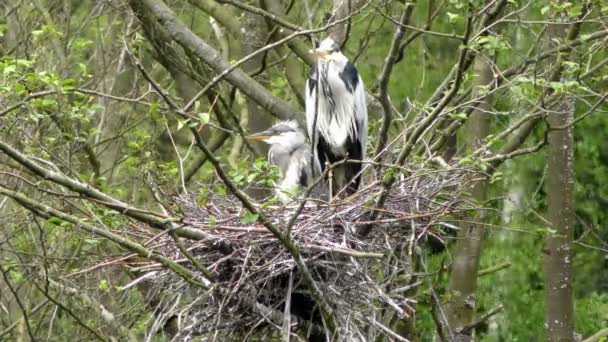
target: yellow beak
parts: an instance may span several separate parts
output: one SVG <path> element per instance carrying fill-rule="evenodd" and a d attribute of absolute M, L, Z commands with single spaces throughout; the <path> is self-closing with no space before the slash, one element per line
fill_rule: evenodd
<path fill-rule="evenodd" d="M 252 135 L 245 137 L 249 140 L 260 141 L 262 141 L 266 140 L 270 138 L 270 136 L 262 135 Z"/>
<path fill-rule="evenodd" d="M 322 60 L 327 61 L 331 59 L 331 56 L 328 51 L 321 49 L 316 48 L 318 49 L 313 49 L 309 50 L 309 53 L 313 55 L 315 57 Z"/>

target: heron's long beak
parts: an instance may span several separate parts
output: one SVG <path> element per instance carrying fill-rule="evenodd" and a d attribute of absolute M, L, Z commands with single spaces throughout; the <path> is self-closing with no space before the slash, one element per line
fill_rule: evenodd
<path fill-rule="evenodd" d="M 263 131 L 247 136 L 246 138 L 249 140 L 259 141 L 263 141 L 268 139 L 271 138 L 272 135 L 267 131 Z"/>
<path fill-rule="evenodd" d="M 313 55 L 315 57 L 322 60 L 327 61 L 331 59 L 331 54 L 327 51 L 322 49 L 316 48 L 317 49 L 313 49 L 309 50 L 309 53 Z"/>

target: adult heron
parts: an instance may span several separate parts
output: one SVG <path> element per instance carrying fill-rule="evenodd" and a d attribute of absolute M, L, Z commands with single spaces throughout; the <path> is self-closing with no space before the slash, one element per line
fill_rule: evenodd
<path fill-rule="evenodd" d="M 268 154 L 268 162 L 276 166 L 280 169 L 282 178 L 277 185 L 277 195 L 280 201 L 286 204 L 292 201 L 295 195 L 299 190 L 308 186 L 313 182 L 313 174 L 311 166 L 311 162 L 312 156 L 309 144 L 306 143 L 306 139 L 304 134 L 300 129 L 296 121 L 283 121 L 277 123 L 267 130 L 246 137 L 251 140 L 263 141 L 271 146 L 270 147 Z"/>
<path fill-rule="evenodd" d="M 366 97 L 363 83 L 353 63 L 341 53 L 339 45 L 330 37 L 321 42 L 317 48 L 309 51 L 318 59 L 311 71 L 306 87 L 306 114 L 308 130 L 312 143 L 313 154 L 320 170 L 325 171 L 327 161 L 332 164 L 347 158 L 361 161 L 365 158 L 367 134 L 367 116 Z M 336 194 L 346 186 L 346 194 L 351 194 L 357 191 L 360 184 L 362 166 L 361 162 L 340 164 L 333 170 L 332 193 Z"/>

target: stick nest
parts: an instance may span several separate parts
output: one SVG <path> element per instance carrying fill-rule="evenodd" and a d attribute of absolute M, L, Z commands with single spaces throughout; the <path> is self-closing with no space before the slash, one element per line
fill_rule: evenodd
<path fill-rule="evenodd" d="M 472 207 L 459 195 L 473 179 L 473 174 L 463 169 L 440 171 L 421 170 L 395 183 L 381 213 L 369 234 L 362 236 L 353 233 L 363 224 L 368 223 L 370 209 L 382 190 L 379 181 L 363 188 L 349 198 L 335 200 L 331 206 L 313 201 L 308 202 L 291 228 L 291 235 L 313 278 L 331 306 L 341 340 L 359 339 L 366 340 L 381 335 L 391 336 L 389 329 L 391 319 L 413 317 L 415 298 L 408 286 L 419 280 L 414 273 L 414 261 L 429 234 L 440 240 L 445 232 L 442 227 L 455 227 L 441 222 L 457 211 L 467 210 Z M 191 336 L 205 336 L 212 339 L 242 340 L 251 337 L 263 339 L 280 335 L 286 321 L 290 321 L 292 340 L 324 331 L 324 323 L 292 254 L 262 224 L 248 221 L 252 218 L 237 199 L 229 195 L 220 195 L 210 191 L 202 207 L 193 197 L 178 197 L 177 201 L 187 225 L 204 231 L 205 238 L 198 241 L 179 239 L 189 252 L 214 275 L 208 289 L 194 286 L 172 272 L 152 266 L 141 276 L 155 288 L 161 299 L 159 320 L 180 317 L 180 340 Z M 171 237 L 157 234 L 155 242 L 159 251 L 188 268 L 203 275 L 180 251 Z M 296 206 L 269 206 L 260 210 L 277 226 L 285 229 L 296 210 Z M 290 307 L 289 314 L 285 314 L 286 302 Z"/>

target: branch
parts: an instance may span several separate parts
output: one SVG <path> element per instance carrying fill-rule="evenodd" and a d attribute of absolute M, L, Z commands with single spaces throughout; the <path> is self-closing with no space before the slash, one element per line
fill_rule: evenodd
<path fill-rule="evenodd" d="M 294 31 L 300 31 L 304 30 L 304 28 L 290 22 L 285 19 L 281 16 L 274 13 L 269 12 L 261 8 L 249 5 L 245 3 L 235 0 L 217 0 L 217 2 L 225 4 L 229 4 L 241 9 L 264 17 L 278 24 L 279 25 Z"/>
<path fill-rule="evenodd" d="M 11 106 L 0 112 L 0 118 L 28 103 L 30 100 L 38 98 L 57 93 L 57 91 L 53 90 L 44 90 L 46 91 L 42 91 L 34 93 L 29 94 L 20 102 L 12 106 Z"/>
<path fill-rule="evenodd" d="M 218 4 L 214 1 L 210 0 L 189 0 L 187 1 L 212 17 L 229 31 L 231 35 L 236 36 L 240 35 L 239 25 L 238 21 L 233 19 L 235 19 L 235 14 L 233 13 L 227 8 Z"/>
<path fill-rule="evenodd" d="M 477 275 L 479 277 L 480 277 L 491 274 L 511 266 L 511 262 L 510 261 L 506 261 L 490 267 L 479 271 Z"/>
<path fill-rule="evenodd" d="M 463 80 L 466 67 L 466 62 L 469 49 L 467 46 L 469 38 L 471 34 L 472 24 L 472 17 L 468 17 L 464 44 L 461 48 L 458 61 L 456 65 L 454 83 L 450 89 L 444 96 L 429 115 L 420 121 L 420 122 L 408 138 L 398 155 L 395 162 L 396 165 L 402 165 L 405 160 L 409 155 L 418 140 L 426 130 L 435 120 L 450 102 L 457 93 Z M 369 221 L 374 221 L 379 214 L 378 209 L 382 208 L 396 179 L 396 175 L 392 173 L 387 175 L 383 183 L 383 190 L 376 201 L 374 209 L 371 213 Z M 369 223 L 361 226 L 357 230 L 357 234 L 363 236 L 367 235 L 370 231 L 373 224 Z"/>
<path fill-rule="evenodd" d="M 47 169 L 2 141 L 0 141 L 0 150 L 33 173 L 42 178 L 48 180 L 65 187 L 83 196 L 83 199 L 94 201 L 134 219 L 141 222 L 162 230 L 173 229 L 172 223 L 176 218 L 167 217 L 158 213 L 148 214 L 147 211 L 132 207 L 125 203 L 94 188 L 89 184 L 72 179 L 61 173 Z M 206 238 L 206 234 L 199 230 L 184 227 L 175 230 L 179 236 L 196 240 L 201 240 Z"/>
<path fill-rule="evenodd" d="M 477 328 L 478 327 L 492 317 L 503 310 L 503 308 L 502 304 L 501 304 L 486 313 L 476 320 L 470 324 L 456 331 L 457 334 L 464 335 L 469 335 L 473 329 Z"/>
<path fill-rule="evenodd" d="M 220 53 L 195 34 L 179 20 L 173 11 L 160 0 L 130 0 L 131 6 L 138 16 L 141 16 L 144 8 L 154 14 L 159 22 L 169 33 L 176 42 L 186 49 L 192 51 L 195 55 L 212 68 L 220 75 L 210 82 L 208 86 L 191 100 L 192 106 L 195 101 L 220 80 L 224 78 L 230 83 L 235 86 L 259 105 L 281 119 L 288 119 L 293 117 L 294 113 L 289 104 L 277 97 L 241 70 L 237 69 L 240 64 L 265 50 L 260 50 L 240 60 L 238 65 L 232 65 L 227 61 L 223 59 Z M 266 50 L 271 49 L 267 46 Z"/>
<path fill-rule="evenodd" d="M 77 297 L 81 302 L 77 304 L 82 307 L 82 303 L 87 308 L 93 309 L 111 328 L 119 332 L 130 341 L 137 341 L 135 334 L 124 326 L 116 318 L 116 316 L 106 309 L 100 302 L 96 301 L 79 289 L 63 285 L 53 280 L 49 279 L 48 285 L 49 284 L 60 292 L 72 296 Z"/>
<path fill-rule="evenodd" d="M 164 256 L 157 254 L 141 245 L 137 243 L 121 237 L 107 230 L 99 228 L 83 221 L 81 219 L 50 207 L 32 199 L 24 194 L 10 190 L 0 184 L 0 194 L 11 198 L 27 209 L 39 216 L 48 219 L 55 217 L 71 223 L 76 227 L 95 235 L 102 237 L 115 243 L 145 258 L 159 262 L 160 264 L 173 271 L 190 284 L 207 289 L 210 283 L 207 279 L 201 277 L 193 272 Z M 196 279 L 202 278 L 202 282 Z"/>
<path fill-rule="evenodd" d="M 7 328 L 2 331 L 0 331 L 0 339 L 11 331 L 16 327 L 17 327 L 23 318 L 23 317 L 13 321 Z M 30 312 L 30 314 L 34 314 L 35 313 L 45 306 L 50 301 L 47 299 L 45 299 L 34 307 Z"/>
<path fill-rule="evenodd" d="M 602 340 L 602 338 L 608 336 L 608 328 L 603 328 L 605 329 L 602 329 L 593 335 L 583 340 L 582 342 L 598 342 Z"/>
<path fill-rule="evenodd" d="M 391 75 L 393 67 L 401 53 L 399 46 L 405 35 L 405 29 L 404 25 L 408 23 L 414 8 L 414 4 L 406 3 L 405 8 L 398 24 L 400 24 L 396 30 L 384 65 L 378 80 L 379 88 L 379 101 L 381 104 L 383 111 L 383 120 L 379 135 L 379 141 L 374 155 L 380 155 L 386 146 L 390 127 L 392 119 L 392 110 L 389 98 L 388 89 L 388 85 Z"/>
<path fill-rule="evenodd" d="M 8 274 L 10 271 L 10 267 L 5 271 L 0 263 L 0 273 L 2 273 L 3 278 L 13 297 L 18 306 L 22 313 L 23 319 L 29 336 L 32 341 L 36 340 L 34 337 L 32 329 L 30 325 L 28 314 L 17 292 L 12 285 Z"/>

